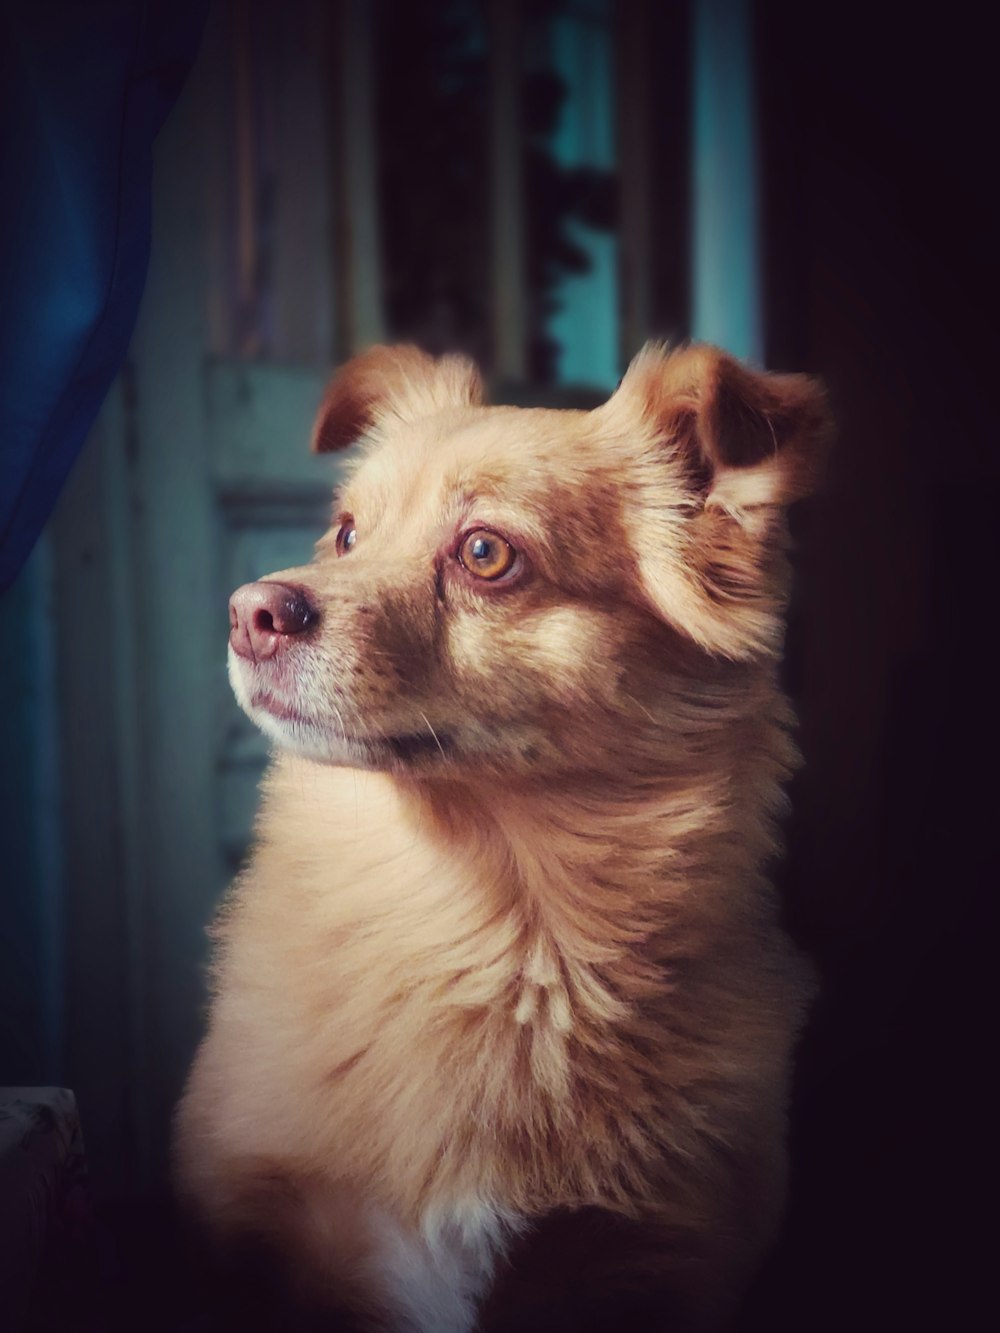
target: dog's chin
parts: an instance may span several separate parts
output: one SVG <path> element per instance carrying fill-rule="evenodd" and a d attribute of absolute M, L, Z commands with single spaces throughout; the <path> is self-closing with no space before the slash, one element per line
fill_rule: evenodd
<path fill-rule="evenodd" d="M 348 739 L 339 735 L 331 728 L 325 727 L 319 720 L 289 715 L 286 711 L 279 715 L 260 702 L 241 702 L 241 706 L 253 722 L 275 746 L 318 762 L 340 766 L 368 767 L 363 751 Z"/>
<path fill-rule="evenodd" d="M 285 749 L 324 764 L 378 771 L 421 771 L 438 768 L 452 757 L 452 747 L 447 737 L 411 734 L 357 737 L 342 734 L 337 723 L 277 714 L 258 704 L 245 711 L 270 740 Z"/>
<path fill-rule="evenodd" d="M 506 745 L 502 728 L 493 723 L 485 736 L 480 728 L 432 726 L 421 712 L 414 725 L 397 730 L 373 724 L 357 730 L 336 710 L 319 712 L 265 672 L 238 659 L 230 651 L 229 678 L 238 703 L 247 716 L 276 747 L 326 765 L 427 777 L 466 776 L 501 773 L 509 778 L 537 775 L 546 767 L 542 746 L 525 735 L 523 726 L 515 729 Z"/>
<path fill-rule="evenodd" d="M 238 703 L 254 724 L 278 747 L 325 764 L 383 771 L 416 771 L 438 767 L 454 755 L 454 748 L 450 736 L 432 730 L 428 725 L 425 731 L 395 734 L 351 733 L 340 717 L 323 717 L 305 709 L 296 699 L 260 680 L 256 672 L 248 671 L 230 655 L 230 680 Z"/>

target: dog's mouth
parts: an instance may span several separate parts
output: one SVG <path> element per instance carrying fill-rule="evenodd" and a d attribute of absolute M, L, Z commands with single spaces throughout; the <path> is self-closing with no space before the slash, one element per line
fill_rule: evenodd
<path fill-rule="evenodd" d="M 367 756 L 377 764 L 386 760 L 407 764 L 426 758 L 448 758 L 454 749 L 454 740 L 448 733 L 431 729 L 429 723 L 426 732 L 383 735 L 349 734 L 342 724 L 329 727 L 336 740 Z M 251 706 L 282 722 L 309 728 L 314 731 L 327 729 L 321 719 L 302 713 L 285 699 L 267 690 L 255 692 L 250 701 Z"/>
<path fill-rule="evenodd" d="M 306 718 L 284 700 L 267 691 L 259 691 L 252 696 L 250 702 L 252 708 L 265 711 L 272 716 L 284 721 L 304 722 Z"/>

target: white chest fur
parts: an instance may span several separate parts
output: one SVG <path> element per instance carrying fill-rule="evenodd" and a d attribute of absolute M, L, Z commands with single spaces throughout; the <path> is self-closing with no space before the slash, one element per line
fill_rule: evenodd
<path fill-rule="evenodd" d="M 393 1333 L 465 1333 L 475 1327 L 478 1306 L 490 1288 L 498 1259 L 502 1258 L 508 1240 L 519 1228 L 518 1219 L 476 1198 L 423 1216 L 420 1233 L 409 1232 L 383 1211 L 370 1207 L 368 1214 L 372 1245 L 369 1254 L 367 1276 L 369 1288 L 389 1315 Z"/>

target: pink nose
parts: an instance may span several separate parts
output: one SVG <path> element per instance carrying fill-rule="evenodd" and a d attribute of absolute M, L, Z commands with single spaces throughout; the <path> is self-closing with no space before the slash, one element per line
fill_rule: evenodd
<path fill-rule="evenodd" d="M 270 658 L 289 643 L 291 637 L 302 633 L 318 621 L 318 612 L 301 588 L 265 581 L 245 584 L 236 590 L 230 600 L 230 644 L 239 656 L 254 661 Z"/>

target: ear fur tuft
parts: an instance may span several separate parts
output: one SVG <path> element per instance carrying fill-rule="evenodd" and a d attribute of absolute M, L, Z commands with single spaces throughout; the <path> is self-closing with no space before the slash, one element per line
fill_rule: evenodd
<path fill-rule="evenodd" d="M 819 382 L 804 375 L 777 374 L 750 369 L 717 348 L 693 344 L 668 353 L 662 345 L 650 344 L 634 359 L 617 394 L 638 402 L 644 415 L 672 449 L 690 479 L 691 488 L 708 503 L 731 510 L 763 504 L 787 504 L 810 493 L 816 487 L 832 431 L 825 393 Z"/>
<path fill-rule="evenodd" d="M 413 345 L 376 346 L 350 360 L 334 374 L 326 390 L 313 431 L 311 446 L 314 453 L 344 449 L 389 417 L 411 421 L 451 406 L 474 405 L 482 400 L 482 385 L 476 366 L 461 356 L 446 356 L 436 360 Z"/>
<path fill-rule="evenodd" d="M 773 374 L 752 370 L 716 348 L 694 344 L 668 353 L 662 345 L 650 344 L 636 356 L 616 393 L 600 411 L 603 421 L 633 459 L 640 503 L 631 522 L 638 579 L 653 610 L 711 652 L 739 660 L 775 652 L 780 644 L 787 579 L 783 507 L 814 490 L 832 431 L 822 385 L 806 376 Z"/>

